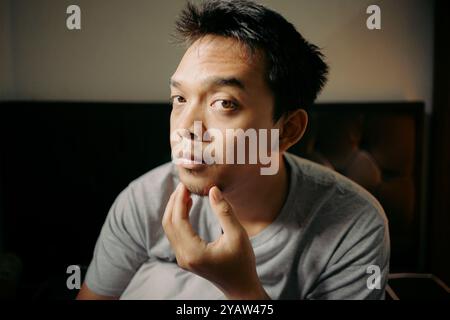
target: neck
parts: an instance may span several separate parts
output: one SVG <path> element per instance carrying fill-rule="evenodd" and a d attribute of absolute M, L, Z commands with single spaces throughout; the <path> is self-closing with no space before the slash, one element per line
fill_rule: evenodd
<path fill-rule="evenodd" d="M 279 169 L 277 174 L 273 175 L 257 175 L 252 179 L 248 179 L 243 183 L 229 191 L 224 195 L 232 207 L 235 214 L 240 222 L 246 230 L 249 236 L 254 236 L 274 221 L 279 214 L 286 200 L 289 188 L 289 179 L 286 166 L 283 155 L 280 153 Z"/>

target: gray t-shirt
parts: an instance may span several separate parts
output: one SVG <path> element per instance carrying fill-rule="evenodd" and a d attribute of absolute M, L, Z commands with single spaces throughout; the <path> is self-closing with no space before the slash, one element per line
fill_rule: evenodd
<path fill-rule="evenodd" d="M 290 173 L 290 186 L 286 202 L 274 222 L 250 239 L 256 258 L 257 273 L 268 295 L 273 299 L 383 299 L 387 279 L 390 251 L 388 223 L 381 206 L 369 193 L 348 179 L 331 170 L 286 152 L 285 157 Z M 86 284 L 94 292 L 101 295 L 119 296 L 123 299 L 225 299 L 223 293 L 207 280 L 177 266 L 173 252 L 162 228 L 161 221 L 167 203 L 178 182 L 177 172 L 173 163 L 167 163 L 134 180 L 116 199 L 109 212 L 96 245 L 94 255 L 86 276 Z M 208 198 L 194 195 L 190 218 L 193 227 L 204 240 L 212 241 L 221 235 L 220 224 L 210 207 Z M 377 268 L 381 272 L 377 286 Z"/>

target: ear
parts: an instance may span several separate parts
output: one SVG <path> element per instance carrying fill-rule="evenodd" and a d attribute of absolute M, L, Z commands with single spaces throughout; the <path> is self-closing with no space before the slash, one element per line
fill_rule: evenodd
<path fill-rule="evenodd" d="M 305 132 L 307 126 L 308 120 L 308 116 L 307 112 L 303 109 L 297 109 L 286 114 L 282 116 L 279 120 L 280 135 L 279 139 L 280 139 L 279 147 L 280 151 L 285 151 L 295 144 L 301 139 Z"/>

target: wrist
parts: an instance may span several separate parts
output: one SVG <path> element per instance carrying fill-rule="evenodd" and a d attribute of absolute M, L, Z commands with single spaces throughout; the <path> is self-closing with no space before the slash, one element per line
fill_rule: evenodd
<path fill-rule="evenodd" d="M 269 300 L 271 299 L 268 295 L 264 288 L 259 281 L 258 282 L 252 285 L 245 288 L 241 288 L 237 290 L 222 290 L 227 298 L 227 299 L 232 300 Z"/>

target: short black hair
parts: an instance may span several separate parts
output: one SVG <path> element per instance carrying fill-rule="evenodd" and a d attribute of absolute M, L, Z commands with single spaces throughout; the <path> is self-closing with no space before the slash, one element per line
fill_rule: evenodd
<path fill-rule="evenodd" d="M 275 102 L 273 119 L 278 120 L 282 115 L 292 110 L 310 107 L 323 87 L 327 80 L 328 68 L 318 47 L 306 41 L 293 25 L 278 13 L 264 6 L 249 0 L 205 0 L 198 7 L 189 1 L 176 22 L 177 39 L 191 43 L 204 36 L 209 35 L 215 35 L 233 38 L 246 45 L 253 53 L 256 48 L 262 50 L 265 56 L 266 64 L 266 75 L 269 86 L 273 93 Z"/>

